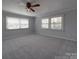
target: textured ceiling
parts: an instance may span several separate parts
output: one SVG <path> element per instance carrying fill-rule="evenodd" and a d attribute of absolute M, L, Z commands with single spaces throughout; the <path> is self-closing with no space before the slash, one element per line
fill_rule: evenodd
<path fill-rule="evenodd" d="M 52 12 L 57 10 L 68 9 L 76 8 L 76 0 L 37 0 L 39 1 L 35 0 L 2 0 L 2 9 L 5 11 L 11 12 L 24 15 L 31 16 L 37 16 L 48 12 L 52 11 Z M 36 11 L 37 12 L 27 12 L 24 5 L 23 4 L 28 1 L 32 1 L 33 2 L 40 3 L 40 7 L 34 8 Z"/>

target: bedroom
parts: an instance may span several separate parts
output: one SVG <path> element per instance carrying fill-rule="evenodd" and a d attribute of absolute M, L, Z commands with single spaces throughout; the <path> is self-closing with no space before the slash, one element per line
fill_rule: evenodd
<path fill-rule="evenodd" d="M 2 55 L 3 59 L 78 59 L 76 58 L 77 48 L 77 5 L 76 7 L 77 1 L 75 0 L 44 0 L 2 0 L 2 44 Z M 29 1 L 35 4 L 40 4 L 40 6 L 38 7 L 34 7 L 32 8 L 36 11 L 33 11 L 26 7 L 26 3 Z"/>

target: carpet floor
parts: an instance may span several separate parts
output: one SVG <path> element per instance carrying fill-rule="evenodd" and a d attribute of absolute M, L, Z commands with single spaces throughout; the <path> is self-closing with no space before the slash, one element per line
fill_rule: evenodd
<path fill-rule="evenodd" d="M 2 45 L 2 59 L 56 59 L 54 57 L 57 55 L 62 54 L 66 52 L 76 52 L 76 42 L 68 41 L 63 39 L 53 38 L 43 36 L 39 35 L 29 35 L 27 36 L 21 37 L 14 39 L 4 41 Z"/>

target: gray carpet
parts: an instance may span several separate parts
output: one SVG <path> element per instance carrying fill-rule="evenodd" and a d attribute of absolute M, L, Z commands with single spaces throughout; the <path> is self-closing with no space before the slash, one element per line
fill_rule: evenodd
<path fill-rule="evenodd" d="M 3 57 L 2 55 L 3 59 L 56 59 L 54 57 L 57 55 L 62 54 L 66 52 L 76 52 L 76 42 L 68 41 L 67 41 L 63 39 L 51 38 L 38 35 L 30 35 L 28 36 L 20 37 L 15 39 L 7 40 L 3 42 L 3 48 L 2 46 L 3 50 L 2 48 L 3 52 L 2 50 L 3 55 L 2 53 Z"/>

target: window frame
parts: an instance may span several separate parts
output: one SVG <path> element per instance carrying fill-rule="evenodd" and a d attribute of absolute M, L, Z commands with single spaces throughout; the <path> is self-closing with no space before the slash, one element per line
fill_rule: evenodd
<path fill-rule="evenodd" d="M 49 29 L 49 18 L 43 18 L 41 20 L 41 29 L 45 29 Z M 44 19 L 48 19 L 48 23 L 42 23 L 42 20 Z M 47 24 L 48 26 L 48 28 L 43 28 L 42 25 L 43 24 Z"/>
<path fill-rule="evenodd" d="M 64 31 L 64 22 L 65 18 L 64 20 L 64 14 L 62 15 L 57 15 L 50 17 L 50 23 L 49 27 L 51 30 L 58 31 Z M 53 17 L 62 17 L 62 25 L 61 23 L 62 28 L 60 29 L 52 29 L 51 26 L 51 18 L 55 18 Z"/>
<path fill-rule="evenodd" d="M 41 18 L 41 20 L 44 19 L 49 19 L 49 21 L 48 28 L 42 28 L 42 27 L 41 25 L 41 29 L 46 29 L 54 31 L 60 31 L 64 32 L 65 25 L 64 24 L 65 19 L 64 16 L 66 15 L 62 14 L 57 14 L 59 15 L 56 15 L 44 18 Z M 63 29 L 51 29 L 51 18 L 53 18 L 54 17 L 62 17 L 62 26 L 61 24 L 62 28 Z M 41 24 L 42 26 L 42 21 Z"/>
<path fill-rule="evenodd" d="M 20 20 L 23 19 L 27 19 L 28 21 L 28 26 L 31 26 L 29 25 L 30 21 L 29 23 L 29 18 L 22 18 L 9 16 L 6 16 L 6 22 L 5 20 L 6 25 L 5 26 L 6 28 L 4 29 L 9 30 L 19 30 L 23 29 L 21 30 L 25 29 L 29 29 L 31 27 L 25 28 L 21 28 L 20 25 L 21 27 L 20 23 Z M 7 26 L 7 17 L 14 18 L 18 18 L 19 20 L 19 28 L 17 29 L 8 29 Z"/>

